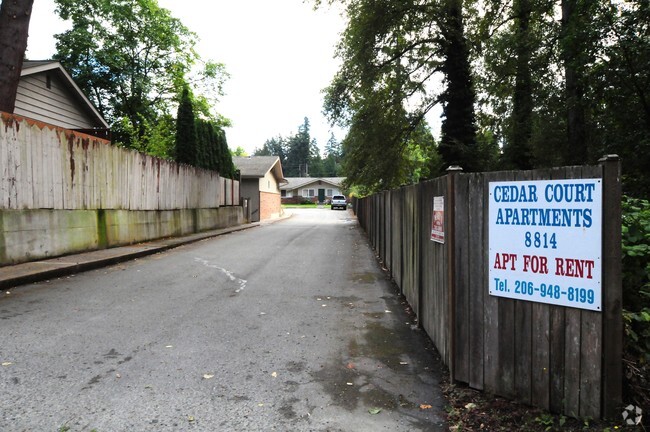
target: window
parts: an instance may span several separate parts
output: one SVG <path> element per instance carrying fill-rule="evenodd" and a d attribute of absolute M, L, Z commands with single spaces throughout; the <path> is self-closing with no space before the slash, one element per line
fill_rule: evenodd
<path fill-rule="evenodd" d="M 326 189 L 326 196 L 332 196 L 333 194 L 333 190 L 331 189 Z"/>
<path fill-rule="evenodd" d="M 285 190 L 281 190 L 281 197 L 285 197 L 287 196 L 286 192 L 288 191 Z"/>
<path fill-rule="evenodd" d="M 315 190 L 313 189 L 303 189 L 302 192 L 302 196 L 305 197 L 314 197 L 315 195 Z"/>

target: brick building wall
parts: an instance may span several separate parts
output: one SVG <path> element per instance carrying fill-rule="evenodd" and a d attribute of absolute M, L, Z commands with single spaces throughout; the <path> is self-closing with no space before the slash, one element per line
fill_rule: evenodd
<path fill-rule="evenodd" d="M 280 194 L 274 193 L 260 192 L 260 216 L 261 220 L 269 219 L 273 217 L 278 217 L 281 213 L 281 198 Z"/>

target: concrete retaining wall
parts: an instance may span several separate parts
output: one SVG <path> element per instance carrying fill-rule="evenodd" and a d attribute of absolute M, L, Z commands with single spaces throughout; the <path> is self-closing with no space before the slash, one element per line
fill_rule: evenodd
<path fill-rule="evenodd" d="M 187 209 L 155 211 L 101 210 L 60 210 L 46 209 L 24 210 L 0 210 L 0 265 L 6 265 L 86 251 L 131 244 L 161 238 L 185 235 L 203 231 L 239 225 L 244 222 L 242 207 L 222 207 L 211 209 Z"/>

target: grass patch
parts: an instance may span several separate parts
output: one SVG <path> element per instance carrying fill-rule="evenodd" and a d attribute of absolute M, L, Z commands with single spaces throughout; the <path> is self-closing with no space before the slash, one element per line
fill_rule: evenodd
<path fill-rule="evenodd" d="M 325 205 L 325 204 L 319 206 L 318 204 L 310 203 L 308 204 L 284 204 L 283 203 L 282 208 L 314 208 L 325 207 L 329 207 L 329 205 Z"/>

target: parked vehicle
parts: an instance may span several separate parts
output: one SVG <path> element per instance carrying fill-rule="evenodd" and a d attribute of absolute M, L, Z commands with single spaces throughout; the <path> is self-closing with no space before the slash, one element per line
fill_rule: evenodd
<path fill-rule="evenodd" d="M 347 207 L 347 201 L 345 196 L 341 195 L 334 195 L 332 197 L 330 205 L 332 210 L 339 208 L 345 210 Z"/>

